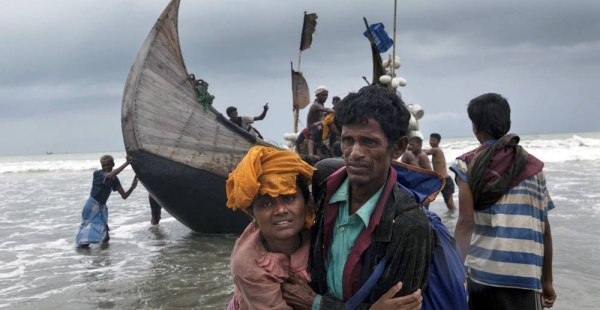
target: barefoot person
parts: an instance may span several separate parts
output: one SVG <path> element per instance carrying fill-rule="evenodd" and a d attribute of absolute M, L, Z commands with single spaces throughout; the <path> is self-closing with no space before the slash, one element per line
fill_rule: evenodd
<path fill-rule="evenodd" d="M 162 207 L 161 206 L 154 198 L 150 193 L 149 195 L 149 202 L 151 210 L 151 225 L 158 225 L 160 221 L 161 217 L 161 211 Z"/>
<path fill-rule="evenodd" d="M 227 208 L 240 209 L 252 217 L 253 221 L 245 230 L 236 242 L 230 260 L 230 266 L 234 282 L 234 296 L 228 307 L 229 310 L 238 309 L 293 309 L 282 299 L 281 284 L 292 275 L 297 275 L 310 282 L 310 277 L 307 271 L 310 242 L 310 233 L 308 229 L 313 224 L 314 210 L 310 196 L 308 184 L 315 169 L 300 158 L 296 153 L 289 151 L 278 151 L 268 147 L 256 146 L 251 148 L 229 177 L 226 184 L 227 199 Z"/>
<path fill-rule="evenodd" d="M 114 165 L 114 160 L 112 156 L 108 155 L 104 155 L 100 159 L 102 169 L 94 171 L 92 187 L 90 195 L 84 206 L 82 213 L 82 219 L 76 239 L 77 248 L 87 248 L 92 243 L 108 242 L 109 238 L 108 217 L 108 208 L 106 203 L 112 191 L 118 191 L 123 199 L 127 199 L 138 184 L 137 175 L 134 179 L 128 191 L 124 191 L 117 176 L 122 170 L 130 164 L 132 160 L 131 156 L 126 156 L 126 162 L 119 167 L 113 170 Z"/>
<path fill-rule="evenodd" d="M 453 179 L 448 175 L 445 156 L 443 150 L 439 146 L 441 139 L 441 135 L 437 133 L 431 133 L 429 143 L 431 147 L 430 149 L 423 149 L 424 153 L 432 156 L 433 170 L 437 172 L 445 178 L 445 185 L 441 192 L 445 203 L 447 207 L 450 211 L 455 211 L 456 209 L 453 199 L 453 193 L 455 192 L 455 188 Z"/>

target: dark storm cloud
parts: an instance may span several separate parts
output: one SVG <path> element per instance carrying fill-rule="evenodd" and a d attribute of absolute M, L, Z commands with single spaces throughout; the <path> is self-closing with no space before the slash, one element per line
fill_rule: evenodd
<path fill-rule="evenodd" d="M 513 107 L 513 129 L 528 133 L 600 130 L 592 116 L 600 113 L 594 91 L 600 80 L 600 2 L 591 0 L 563 2 L 553 1 L 400 1 L 398 5 L 398 52 L 403 64 L 398 73 L 410 82 L 401 92 L 407 101 L 421 104 L 427 113 L 421 124 L 424 132 L 437 131 L 447 136 L 469 136 L 471 131 L 464 107 L 470 99 L 484 92 L 495 91 L 507 96 Z M 269 128 L 270 140 L 281 141 L 282 134 L 291 129 L 290 60 L 297 66 L 303 12 L 316 12 L 319 17 L 312 47 L 303 53 L 301 67 L 312 90 L 322 84 L 329 86 L 331 95 L 344 95 L 365 85 L 362 76 L 371 79 L 370 49 L 363 35 L 363 15 L 370 23 L 383 22 L 389 34 L 393 32 L 393 1 L 226 1 L 190 1 L 182 0 L 179 23 L 181 47 L 188 70 L 208 80 L 217 99 L 214 106 L 221 110 L 232 104 L 239 105 L 242 114 L 258 114 L 265 101 L 271 102 L 269 116 L 256 127 Z M 123 86 L 132 63 L 143 41 L 168 0 L 141 1 L 41 1 L 25 0 L 4 3 L 0 15 L 0 101 L 2 108 L 0 127 L 3 131 L 35 124 L 49 136 L 59 123 L 79 127 L 75 114 L 88 121 L 111 117 L 110 137 L 120 136 L 119 111 Z M 17 137 L 4 137 L 1 143 L 11 150 L 0 149 L 0 154 L 37 150 L 34 146 L 24 148 L 20 141 L 38 139 L 30 130 L 17 130 Z M 96 149 L 77 136 L 69 151 Z M 120 139 L 109 138 L 102 142 L 110 149 L 123 148 Z M 102 140 L 100 129 L 85 129 L 89 135 Z M 69 129 L 59 133 L 68 142 Z M 38 150 L 46 150 L 45 138 Z"/>

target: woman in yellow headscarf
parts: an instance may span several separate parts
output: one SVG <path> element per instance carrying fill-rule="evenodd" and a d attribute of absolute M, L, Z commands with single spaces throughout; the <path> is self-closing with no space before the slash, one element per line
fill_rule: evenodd
<path fill-rule="evenodd" d="M 302 160 L 296 153 L 289 151 L 278 151 L 269 147 L 255 146 L 249 150 L 247 154 L 229 176 L 226 186 L 227 198 L 227 207 L 235 210 L 240 209 L 252 217 L 253 221 L 245 230 L 235 244 L 230 261 L 230 266 L 235 284 L 233 298 L 227 309 L 291 309 L 282 298 L 281 285 L 289 276 L 300 276 L 310 282 L 310 276 L 307 271 L 310 242 L 310 233 L 308 229 L 314 221 L 314 210 L 308 186 L 315 169 Z"/>

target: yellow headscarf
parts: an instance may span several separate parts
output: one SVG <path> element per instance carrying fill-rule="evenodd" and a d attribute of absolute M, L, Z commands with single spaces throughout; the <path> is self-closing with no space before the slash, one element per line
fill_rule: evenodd
<path fill-rule="evenodd" d="M 295 153 L 291 151 L 279 151 L 269 147 L 261 146 L 254 146 L 248 152 L 238 165 L 234 171 L 230 173 L 226 185 L 227 201 L 226 206 L 235 210 L 240 209 L 247 213 L 250 206 L 257 194 L 263 195 L 268 194 L 272 197 L 276 197 L 280 195 L 288 195 L 296 193 L 296 178 L 298 174 L 304 176 L 307 180 L 311 180 L 313 173 L 316 169 L 305 162 Z M 310 227 L 314 219 L 314 211 L 311 206 L 307 211 L 306 218 L 306 227 Z"/>

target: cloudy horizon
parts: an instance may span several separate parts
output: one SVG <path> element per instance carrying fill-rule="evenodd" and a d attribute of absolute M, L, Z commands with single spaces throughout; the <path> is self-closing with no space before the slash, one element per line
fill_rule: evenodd
<path fill-rule="evenodd" d="M 512 111 L 512 132 L 524 135 L 600 131 L 596 118 L 600 110 L 595 88 L 600 82 L 600 2 L 589 0 L 565 2 L 535 0 L 478 2 L 461 0 L 452 2 L 407 0 L 398 2 L 397 54 L 403 64 L 397 73 L 409 82 L 402 90 L 404 101 L 421 105 L 426 113 L 420 124 L 423 135 L 438 131 L 445 137 L 468 137 L 472 135 L 465 107 L 471 98 L 487 92 L 497 92 L 508 98 Z M 4 134 L 0 141 L 0 155 L 117 151 L 124 149 L 121 128 L 121 97 L 127 75 L 140 46 L 169 0 L 44 1 L 26 0 L 5 3 L 0 15 L 1 38 L 0 55 L 0 129 Z M 363 15 L 371 23 L 382 22 L 391 36 L 393 27 L 393 1 L 341 0 L 322 1 L 312 0 L 289 2 L 271 0 L 239 1 L 228 0 L 194 1 L 182 0 L 179 18 L 180 43 L 188 71 L 208 81 L 211 94 L 216 96 L 214 105 L 221 113 L 230 105 L 237 106 L 241 115 L 259 115 L 267 101 L 270 108 L 266 119 L 255 124 L 268 141 L 283 142 L 283 134 L 292 130 L 290 60 L 297 66 L 303 11 L 318 13 L 319 19 L 311 48 L 302 53 L 301 68 L 312 92 L 321 84 L 330 88 L 329 106 L 333 95 L 342 96 L 365 85 L 362 75 L 371 80 L 371 56 L 367 39 L 363 37 Z M 305 119 L 306 109 L 301 112 L 300 121 Z"/>

